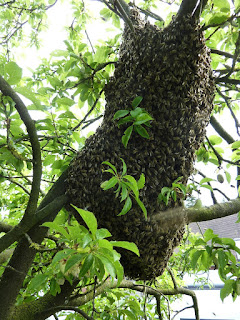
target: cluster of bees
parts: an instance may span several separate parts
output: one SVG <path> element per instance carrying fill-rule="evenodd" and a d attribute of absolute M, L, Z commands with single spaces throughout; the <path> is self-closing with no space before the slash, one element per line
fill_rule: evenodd
<path fill-rule="evenodd" d="M 182 176 L 181 183 L 186 183 L 192 171 L 196 151 L 199 147 L 205 135 L 205 129 L 209 121 L 214 94 L 214 83 L 211 70 L 209 50 L 205 44 L 203 35 L 197 22 L 189 16 L 180 19 L 177 15 L 168 26 L 162 29 L 142 20 L 137 10 L 133 10 L 131 18 L 134 32 L 126 25 L 119 54 L 119 61 L 116 67 L 114 75 L 106 86 L 105 94 L 106 98 L 106 108 L 103 122 L 94 135 L 87 140 L 86 145 L 79 153 L 71 165 L 68 178 L 68 192 L 74 205 L 91 211 L 96 215 L 99 227 L 107 228 L 112 233 L 112 239 L 135 242 L 140 252 L 140 258 L 126 250 L 121 250 L 121 262 L 124 267 L 125 275 L 131 278 L 146 280 L 154 278 L 162 274 L 173 251 L 175 246 L 179 244 L 184 232 L 183 222 L 168 226 L 164 231 L 159 224 L 151 222 L 151 216 L 167 209 L 166 205 L 157 201 L 158 195 L 163 187 L 170 186 L 175 179 Z M 143 172 L 146 179 L 145 187 L 140 192 L 140 198 L 143 202 L 147 210 L 148 220 L 146 221 L 140 207 L 133 201 L 133 208 L 124 216 L 117 216 L 124 205 L 116 197 L 113 189 L 103 191 L 100 187 L 100 183 L 111 178 L 111 174 L 103 171 L 102 161 L 108 161 L 117 167 L 119 174 L 122 169 L 122 162 L 119 158 L 123 158 L 127 165 L 127 173 L 131 175 L 137 180 Z M 118 126 L 113 117 L 116 112 L 121 109 L 131 109 L 131 103 L 136 96 L 142 96 L 143 100 L 139 106 L 145 109 L 154 119 L 148 129 L 150 139 L 143 138 L 133 131 L 126 149 L 120 140 L 129 124 Z M 168 207 L 174 208 L 182 205 L 182 199 L 170 200 Z"/>

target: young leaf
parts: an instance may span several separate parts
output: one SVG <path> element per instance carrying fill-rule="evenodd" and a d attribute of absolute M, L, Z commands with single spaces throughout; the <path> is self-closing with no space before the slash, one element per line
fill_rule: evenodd
<path fill-rule="evenodd" d="M 119 216 L 124 215 L 130 210 L 132 206 L 132 202 L 130 196 L 128 196 L 125 202 L 124 206 L 122 210 L 118 215 Z"/>
<path fill-rule="evenodd" d="M 6 79 L 9 84 L 11 85 L 15 85 L 16 84 L 21 80 L 22 76 L 22 70 L 15 62 L 11 61 L 5 65 L 5 73 L 7 77 Z"/>
<path fill-rule="evenodd" d="M 100 185 L 101 187 L 104 191 L 114 187 L 118 182 L 117 176 L 116 178 L 115 176 L 113 177 L 109 180 L 105 181 Z"/>
<path fill-rule="evenodd" d="M 110 237 L 112 236 L 110 232 L 106 229 L 104 228 L 100 228 L 102 229 L 98 229 L 96 232 L 96 239 L 101 240 L 99 239 L 103 239 L 109 237 Z"/>
<path fill-rule="evenodd" d="M 150 121 L 154 119 L 147 113 L 145 112 L 140 114 L 139 114 L 136 119 L 136 122 L 134 122 L 134 125 L 139 125 Z"/>
<path fill-rule="evenodd" d="M 121 158 L 120 158 L 123 164 L 122 171 L 122 175 L 125 175 L 127 171 L 127 167 L 125 161 Z"/>
<path fill-rule="evenodd" d="M 206 177 L 206 178 L 201 179 L 199 183 L 202 184 L 206 182 L 214 181 L 214 179 Z"/>
<path fill-rule="evenodd" d="M 145 184 L 145 175 L 142 173 L 140 176 L 139 180 L 137 181 L 137 185 L 139 190 L 143 188 Z"/>
<path fill-rule="evenodd" d="M 118 126 L 119 126 L 126 123 L 131 122 L 135 121 L 133 120 L 135 119 L 131 116 L 127 116 L 123 118 L 121 118 L 118 122 Z"/>
<path fill-rule="evenodd" d="M 129 140 L 131 136 L 133 129 L 133 125 L 129 126 L 125 131 L 123 136 L 122 137 L 122 142 L 125 148 L 126 148 Z"/>
<path fill-rule="evenodd" d="M 222 301 L 230 294 L 232 293 L 234 280 L 226 280 L 224 287 L 220 290 L 220 297 Z"/>
<path fill-rule="evenodd" d="M 114 267 L 114 261 L 110 260 L 109 258 L 102 254 L 98 253 L 94 256 L 99 259 L 100 259 L 106 270 L 114 280 L 115 277 L 116 275 L 115 265 Z"/>
<path fill-rule="evenodd" d="M 90 269 L 94 261 L 94 259 L 93 254 L 89 254 L 84 261 L 84 262 L 80 270 L 79 277 L 80 278 L 84 276 Z"/>
<path fill-rule="evenodd" d="M 113 118 L 114 120 L 125 117 L 128 113 L 129 115 L 129 110 L 118 110 L 115 114 Z"/>
<path fill-rule="evenodd" d="M 76 206 L 72 205 L 78 212 L 79 213 L 86 224 L 93 236 L 95 236 L 97 229 L 97 221 L 93 213 L 89 211 L 78 208 Z"/>
<path fill-rule="evenodd" d="M 144 214 L 146 221 L 147 219 L 147 211 L 144 205 L 140 199 L 139 198 L 135 198 L 136 201 L 142 210 Z"/>
<path fill-rule="evenodd" d="M 108 161 L 104 161 L 103 163 L 102 161 L 102 164 L 106 164 L 107 165 L 111 168 L 112 168 L 112 169 L 115 173 L 116 174 L 117 174 L 117 170 L 116 167 L 109 162 Z"/>
<path fill-rule="evenodd" d="M 136 96 L 132 102 L 132 107 L 134 108 L 138 107 L 138 106 L 141 102 L 143 99 L 143 97 L 141 96 L 137 96 L 137 98 Z"/>
<path fill-rule="evenodd" d="M 64 271 L 65 273 L 74 266 L 74 265 L 79 263 L 86 257 L 87 253 L 79 253 L 77 254 L 76 254 L 72 256 L 67 260 Z"/>
<path fill-rule="evenodd" d="M 130 111 L 130 115 L 134 118 L 136 119 L 136 117 L 143 113 L 143 109 L 138 107 L 134 109 L 135 110 Z"/>
<path fill-rule="evenodd" d="M 134 128 L 137 133 L 144 138 L 148 139 L 150 138 L 148 133 L 146 129 L 141 125 L 135 125 L 134 123 Z"/>
<path fill-rule="evenodd" d="M 116 274 L 118 282 L 117 281 L 117 286 L 119 286 L 123 279 L 124 275 L 124 270 L 121 264 L 117 259 L 114 263 L 115 271 L 116 269 Z"/>
<path fill-rule="evenodd" d="M 43 285 L 47 280 L 48 276 L 47 274 L 37 274 L 31 281 L 28 287 L 28 290 L 32 290 L 37 291 L 42 289 Z"/>
<path fill-rule="evenodd" d="M 130 175 L 126 175 L 125 174 L 124 179 L 129 181 L 130 183 L 131 184 L 127 184 L 133 192 L 136 197 L 139 197 L 139 192 L 137 182 L 134 177 L 133 177 Z"/>
<path fill-rule="evenodd" d="M 121 191 L 121 198 L 120 202 L 124 201 L 127 197 L 129 194 L 128 190 L 125 184 L 122 184 Z"/>
<path fill-rule="evenodd" d="M 138 256 L 140 256 L 139 250 L 138 249 L 135 243 L 124 241 L 111 241 L 112 245 L 115 247 L 120 247 L 128 250 L 133 252 L 134 253 Z"/>

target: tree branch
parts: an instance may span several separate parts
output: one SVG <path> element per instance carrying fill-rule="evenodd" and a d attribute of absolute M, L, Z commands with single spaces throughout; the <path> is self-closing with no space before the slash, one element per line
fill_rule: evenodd
<path fill-rule="evenodd" d="M 233 143 L 234 141 L 235 143 L 235 139 L 233 139 L 231 135 L 226 131 L 225 130 L 221 125 L 216 119 L 213 115 L 212 117 L 211 115 L 210 122 L 212 126 L 219 135 L 229 144 Z"/>
<path fill-rule="evenodd" d="M 9 84 L 5 81 L 0 74 L 0 89 L 4 96 L 9 96 L 15 102 L 15 106 L 22 120 L 26 127 L 29 136 L 32 149 L 33 157 L 32 162 L 33 160 L 33 179 L 31 191 L 27 207 L 24 214 L 25 218 L 32 215 L 36 212 L 37 205 L 40 189 L 41 177 L 42 173 L 41 152 L 40 146 L 34 121 L 31 118 L 25 105 Z"/>
<path fill-rule="evenodd" d="M 177 14 L 178 17 L 182 17 L 188 15 L 195 16 L 197 19 L 200 16 L 203 9 L 207 3 L 207 0 L 183 0 L 181 4 L 180 8 Z"/>
<path fill-rule="evenodd" d="M 215 219 L 224 217 L 238 213 L 240 210 L 240 198 L 236 198 L 227 202 L 213 205 L 208 207 L 203 207 L 198 209 L 194 208 L 188 208 L 180 207 L 157 213 L 149 218 L 150 221 L 158 224 L 161 229 L 161 232 L 167 232 L 168 229 L 172 229 L 174 225 L 177 228 L 186 224 L 189 224 L 193 222 L 197 222 L 213 220 Z"/>

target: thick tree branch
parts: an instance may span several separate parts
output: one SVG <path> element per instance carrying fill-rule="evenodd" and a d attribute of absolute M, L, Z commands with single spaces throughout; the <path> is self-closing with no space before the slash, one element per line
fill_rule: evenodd
<path fill-rule="evenodd" d="M 0 320 L 9 320 L 11 309 L 15 302 L 16 298 L 28 271 L 31 266 L 36 253 L 36 249 L 29 247 L 29 243 L 25 237 L 22 237 L 17 246 L 10 260 L 8 265 L 3 274 L 0 281 L 0 299 L 1 303 L 0 314 Z M 43 209 L 49 204 L 53 202 L 55 198 L 59 197 L 65 194 L 66 188 L 66 183 L 67 171 L 65 171 L 55 183 L 43 200 L 38 209 L 39 213 L 41 209 Z M 41 243 L 46 235 L 47 228 L 40 227 L 37 225 L 28 231 L 28 234 L 32 241 L 36 243 Z M 48 217 L 47 221 L 52 221 L 55 217 L 60 209 L 55 207 L 51 213 Z M 41 211 L 42 214 L 45 211 Z M 45 222 L 43 220 L 41 223 Z M 17 270 L 18 272 L 14 271 Z"/>
<path fill-rule="evenodd" d="M 225 130 L 221 125 L 216 119 L 213 115 L 212 117 L 211 115 L 210 122 L 212 126 L 219 135 L 229 144 L 234 143 L 232 142 L 236 142 L 235 141 L 230 134 L 226 131 Z"/>
<path fill-rule="evenodd" d="M 27 207 L 24 216 L 27 217 L 32 215 L 36 212 L 37 205 L 40 189 L 41 178 L 42 172 L 41 155 L 41 151 L 36 129 L 34 121 L 32 120 L 24 103 L 7 82 L 3 78 L 0 74 L 0 89 L 4 96 L 8 96 L 15 102 L 15 106 L 22 120 L 26 127 L 29 136 L 32 149 L 33 157 L 32 162 L 33 160 L 33 178 L 32 187 Z"/>
<path fill-rule="evenodd" d="M 207 0 L 183 0 L 182 2 L 179 10 L 177 16 L 180 17 L 188 15 L 196 16 L 194 17 L 198 18 L 200 16 L 203 9 L 207 3 Z"/>
<path fill-rule="evenodd" d="M 177 229 L 181 225 L 189 224 L 195 222 L 207 221 L 235 214 L 240 211 L 240 198 L 236 198 L 227 202 L 219 204 L 220 203 L 207 207 L 203 207 L 199 209 L 191 208 L 185 209 L 187 208 L 182 207 L 166 210 L 168 211 L 161 212 L 149 218 L 152 222 L 158 223 L 163 233 L 170 229 L 172 229 L 175 225 Z"/>

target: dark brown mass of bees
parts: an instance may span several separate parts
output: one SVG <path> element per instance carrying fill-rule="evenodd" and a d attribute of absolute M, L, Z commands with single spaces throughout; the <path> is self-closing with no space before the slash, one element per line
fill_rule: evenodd
<path fill-rule="evenodd" d="M 161 225 L 151 222 L 151 216 L 157 212 L 166 210 L 165 204 L 157 204 L 157 197 L 163 187 L 168 186 L 178 177 L 183 176 L 182 182 L 186 183 L 189 176 L 192 172 L 195 152 L 204 138 L 206 125 L 208 124 L 211 111 L 214 92 L 214 85 L 210 65 L 209 49 L 205 46 L 203 36 L 199 26 L 190 16 L 183 19 L 175 17 L 169 25 L 162 30 L 140 19 L 138 12 L 135 9 L 132 13 L 132 21 L 135 32 L 133 33 L 126 26 L 119 55 L 119 62 L 116 68 L 114 75 L 106 87 L 106 108 L 103 122 L 94 135 L 88 139 L 85 147 L 72 162 L 68 179 L 68 192 L 74 205 L 94 212 L 98 220 L 99 227 L 107 228 L 112 234 L 112 239 L 130 241 L 135 242 L 140 251 L 140 258 L 126 250 L 122 250 L 121 262 L 128 277 L 143 279 L 152 279 L 162 274 L 172 253 L 174 248 L 182 238 L 184 230 L 183 224 L 173 225 L 163 231 Z M 138 204 L 133 203 L 133 208 L 124 216 L 117 216 L 123 206 L 113 189 L 103 191 L 100 187 L 100 183 L 111 178 L 111 174 L 103 171 L 102 161 L 110 161 L 121 173 L 122 165 L 120 158 L 124 158 L 128 169 L 127 173 L 139 179 L 141 173 L 145 174 L 146 180 L 145 187 L 140 192 L 140 198 L 147 208 L 148 218 L 147 222 Z M 151 128 L 147 128 L 151 139 L 144 139 L 134 131 L 126 148 L 122 145 L 121 138 L 128 125 L 123 125 L 119 127 L 113 117 L 117 110 L 131 108 L 131 103 L 136 96 L 143 96 L 140 107 L 145 108 L 154 119 Z M 181 206 L 180 200 L 175 203 L 169 202 L 170 207 Z"/>

